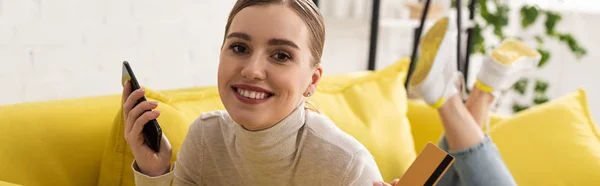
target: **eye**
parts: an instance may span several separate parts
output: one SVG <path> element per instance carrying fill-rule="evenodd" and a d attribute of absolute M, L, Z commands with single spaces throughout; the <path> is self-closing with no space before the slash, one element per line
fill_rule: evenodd
<path fill-rule="evenodd" d="M 288 54 L 284 52 L 278 52 L 272 55 L 271 56 L 271 57 L 280 62 L 283 62 L 291 60 L 291 56 Z"/>
<path fill-rule="evenodd" d="M 238 44 L 232 44 L 229 48 L 235 53 L 248 53 L 248 49 L 244 45 Z"/>

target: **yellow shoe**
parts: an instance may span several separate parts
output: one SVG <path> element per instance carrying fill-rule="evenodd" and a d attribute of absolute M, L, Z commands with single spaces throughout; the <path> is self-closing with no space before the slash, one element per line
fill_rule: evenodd
<path fill-rule="evenodd" d="M 447 98 L 458 93 L 457 87 L 454 85 L 455 81 L 456 64 L 455 51 L 455 37 L 449 33 L 451 22 L 447 16 L 438 20 L 427 32 L 423 38 L 421 45 L 421 52 L 420 57 L 410 81 L 411 88 L 431 106 L 437 108 L 443 105 Z"/>
<path fill-rule="evenodd" d="M 534 49 L 517 40 L 511 39 L 505 40 L 484 59 L 482 66 L 477 76 L 476 86 L 483 91 L 492 93 L 508 89 L 509 88 L 524 75 L 534 70 L 540 61 L 541 55 Z"/>

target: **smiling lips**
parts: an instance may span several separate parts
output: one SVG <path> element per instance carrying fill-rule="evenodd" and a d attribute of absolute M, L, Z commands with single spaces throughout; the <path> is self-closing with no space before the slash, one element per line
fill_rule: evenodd
<path fill-rule="evenodd" d="M 236 85 L 232 86 L 232 88 L 237 99 L 244 103 L 251 104 L 257 104 L 265 102 L 272 96 L 273 96 L 273 93 L 259 87 L 249 85 L 245 85 L 239 84 L 241 85 Z"/>
<path fill-rule="evenodd" d="M 237 89 L 237 92 L 243 96 L 247 98 L 256 99 L 264 99 L 267 95 L 267 93 L 261 92 L 252 91 L 244 89 Z"/>

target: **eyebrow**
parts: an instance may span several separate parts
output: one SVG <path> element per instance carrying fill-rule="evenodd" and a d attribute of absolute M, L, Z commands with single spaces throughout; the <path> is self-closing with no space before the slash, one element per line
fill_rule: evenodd
<path fill-rule="evenodd" d="M 271 45 L 285 45 L 298 49 L 300 48 L 293 42 L 288 40 L 282 39 L 272 39 L 268 41 L 268 44 Z"/>
<path fill-rule="evenodd" d="M 251 37 L 248 34 L 244 33 L 236 32 L 232 32 L 234 33 L 230 33 L 227 37 L 228 38 L 238 38 L 243 39 L 249 41 L 251 41 Z"/>
<path fill-rule="evenodd" d="M 293 42 L 289 40 L 283 39 L 270 39 L 268 42 L 269 45 L 286 45 L 294 48 L 299 49 L 298 45 L 297 45 Z M 227 38 L 239 38 L 245 40 L 250 41 L 252 40 L 251 36 L 245 33 L 237 32 L 233 32 L 228 35 Z"/>

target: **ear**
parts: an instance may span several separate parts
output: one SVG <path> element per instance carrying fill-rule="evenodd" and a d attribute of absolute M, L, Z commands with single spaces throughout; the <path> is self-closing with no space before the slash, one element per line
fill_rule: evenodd
<path fill-rule="evenodd" d="M 315 92 L 319 82 L 322 76 L 323 70 L 323 66 L 322 68 L 321 64 L 317 64 L 317 65 L 314 69 L 313 73 L 311 76 L 311 81 L 306 90 L 304 94 L 304 96 L 309 97 Z"/>

